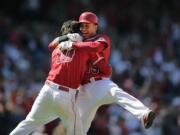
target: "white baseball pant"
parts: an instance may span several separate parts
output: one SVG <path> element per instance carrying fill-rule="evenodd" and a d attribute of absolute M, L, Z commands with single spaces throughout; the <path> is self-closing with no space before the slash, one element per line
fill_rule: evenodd
<path fill-rule="evenodd" d="M 148 108 L 141 102 L 137 99 L 121 89 L 112 81 L 108 78 L 105 79 L 97 81 L 94 81 L 90 83 L 83 85 L 80 89 L 77 101 L 77 105 L 78 104 L 81 117 L 85 132 L 87 133 L 90 127 L 91 123 L 95 116 L 97 109 L 101 106 L 107 104 L 117 103 L 118 104 L 125 109 L 131 113 L 137 118 L 140 119 L 145 113 L 149 112 L 149 108 Z"/>
<path fill-rule="evenodd" d="M 12 135 L 28 135 L 33 132 L 36 128 L 41 126 L 59 117 L 62 121 L 67 130 L 67 135 L 85 135 L 82 131 L 82 125 L 79 116 L 80 118 L 77 107 L 75 103 L 75 99 L 77 90 L 72 89 L 68 92 L 58 90 L 58 85 L 51 82 L 51 85 L 49 85 L 45 84 L 41 90 L 33 105 L 31 110 L 27 116 L 26 119 L 19 123 L 19 125 L 9 134 Z"/>

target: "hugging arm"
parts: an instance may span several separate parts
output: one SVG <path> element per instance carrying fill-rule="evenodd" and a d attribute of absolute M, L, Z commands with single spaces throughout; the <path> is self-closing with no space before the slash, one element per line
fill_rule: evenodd
<path fill-rule="evenodd" d="M 69 40 L 68 36 L 66 35 L 62 35 L 64 36 L 60 36 L 56 38 L 48 45 L 48 49 L 51 51 L 52 51 L 57 47 L 59 43 L 65 41 Z"/>
<path fill-rule="evenodd" d="M 80 40 L 81 39 L 77 38 L 79 40 L 75 41 L 75 40 L 74 38 L 73 41 L 74 41 L 76 42 L 72 42 L 71 43 L 72 39 L 70 39 L 70 41 L 66 41 L 68 40 L 69 40 L 69 39 L 68 35 L 63 35 L 65 36 L 61 36 L 56 38 L 50 43 L 48 47 L 49 49 L 49 50 L 53 51 L 58 45 L 60 49 L 64 50 L 72 48 L 84 51 L 93 52 L 98 52 L 103 51 L 106 47 L 106 43 L 96 41 L 92 42 L 79 42 Z"/>

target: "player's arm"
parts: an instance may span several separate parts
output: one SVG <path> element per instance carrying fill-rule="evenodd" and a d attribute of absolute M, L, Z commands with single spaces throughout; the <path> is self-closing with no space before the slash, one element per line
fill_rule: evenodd
<path fill-rule="evenodd" d="M 63 35 L 63 36 L 56 37 L 48 46 L 48 48 L 51 52 L 52 51 L 57 47 L 59 43 L 65 41 L 69 40 L 68 36 L 67 35 Z"/>
<path fill-rule="evenodd" d="M 64 41 L 65 42 L 61 42 L 58 46 L 59 49 L 63 51 L 66 50 L 76 49 L 78 50 L 85 51 L 89 53 L 94 52 L 99 52 L 103 51 L 106 47 L 106 44 L 102 42 L 96 42 L 98 41 L 92 42 L 78 42 Z"/>
<path fill-rule="evenodd" d="M 92 65 L 99 69 L 100 73 L 97 75 L 105 77 L 110 77 L 112 74 L 112 68 L 105 60 L 103 56 L 100 56 L 97 52 L 96 55 L 92 55 L 91 57 L 92 63 Z"/>
<path fill-rule="evenodd" d="M 70 40 L 70 41 L 74 42 L 78 42 L 82 41 L 82 36 L 78 33 L 71 33 L 69 34 L 60 36 L 54 39 L 48 46 L 49 50 L 52 51 L 58 46 L 61 42 Z"/>
<path fill-rule="evenodd" d="M 73 43 L 72 47 L 76 49 L 79 49 L 91 52 L 95 51 L 93 52 L 100 52 L 104 50 L 106 48 L 107 48 L 110 43 L 110 41 L 108 37 L 104 35 L 102 36 L 101 36 L 97 39 L 95 41 L 83 42 L 77 42 Z"/>
<path fill-rule="evenodd" d="M 105 42 L 93 41 L 89 41 L 91 42 L 76 42 L 72 43 L 72 48 L 81 50 L 91 52 L 99 52 L 103 51 L 106 47 L 107 46 Z"/>
<path fill-rule="evenodd" d="M 105 42 L 97 41 L 83 42 L 79 42 L 82 41 L 82 37 L 79 34 L 75 33 L 73 34 L 69 34 L 59 37 L 55 38 L 49 45 L 49 47 L 48 45 L 49 50 L 54 50 L 58 45 L 61 50 L 67 50 L 71 48 L 78 49 L 83 51 L 92 52 L 100 52 L 104 50 L 107 46 L 107 43 Z M 65 41 L 67 40 L 69 39 L 74 42 Z M 63 42 L 64 41 L 66 42 Z"/>

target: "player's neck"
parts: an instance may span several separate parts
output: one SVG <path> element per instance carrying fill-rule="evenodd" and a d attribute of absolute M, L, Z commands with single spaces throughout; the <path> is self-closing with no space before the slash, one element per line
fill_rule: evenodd
<path fill-rule="evenodd" d="M 98 34 L 94 34 L 94 35 L 87 37 L 84 38 L 84 40 L 87 40 L 85 41 L 90 40 L 92 40 L 97 37 L 95 36 Z"/>

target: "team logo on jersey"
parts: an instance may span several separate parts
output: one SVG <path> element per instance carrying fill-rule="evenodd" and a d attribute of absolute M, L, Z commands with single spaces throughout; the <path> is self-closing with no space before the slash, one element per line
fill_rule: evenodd
<path fill-rule="evenodd" d="M 57 50 L 56 55 L 56 63 L 60 63 L 71 62 L 75 54 L 75 50 L 74 49 L 61 52 L 58 48 Z"/>

